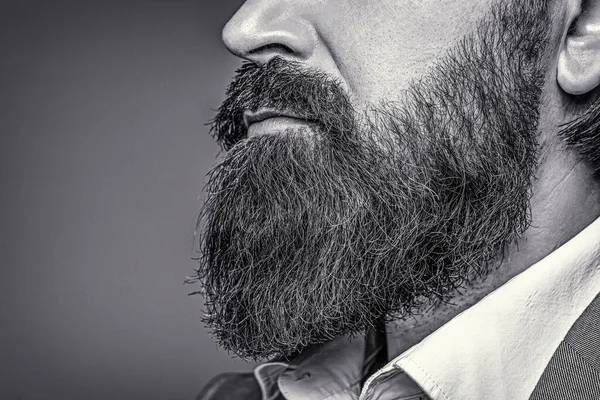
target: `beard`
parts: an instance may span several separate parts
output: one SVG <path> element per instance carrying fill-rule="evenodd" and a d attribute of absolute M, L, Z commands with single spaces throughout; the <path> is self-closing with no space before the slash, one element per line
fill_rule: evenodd
<path fill-rule="evenodd" d="M 529 199 L 537 161 L 537 128 L 544 73 L 542 58 L 548 32 L 545 6 L 515 4 L 495 6 L 487 19 L 402 94 L 402 102 L 378 104 L 359 114 L 339 84 L 329 76 L 278 57 L 261 66 L 246 64 L 239 69 L 212 125 L 213 135 L 226 151 L 223 160 L 208 174 L 207 197 L 198 222 L 202 226 L 198 275 L 206 310 L 203 319 L 220 345 L 240 357 L 257 360 L 295 355 L 310 346 L 373 327 L 375 319 L 407 316 L 424 306 L 448 298 L 477 277 L 487 275 L 506 246 L 516 240 L 529 225 Z M 242 112 L 263 108 L 290 112 L 311 123 L 281 135 L 265 135 L 248 138 Z"/>

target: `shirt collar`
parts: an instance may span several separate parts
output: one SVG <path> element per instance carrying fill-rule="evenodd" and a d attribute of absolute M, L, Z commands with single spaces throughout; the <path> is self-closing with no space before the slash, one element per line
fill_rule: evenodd
<path fill-rule="evenodd" d="M 517 276 L 382 368 L 367 381 L 360 396 L 361 400 L 382 400 L 388 398 L 410 398 L 422 388 L 432 400 L 528 399 L 554 352 L 573 324 L 600 291 L 600 217 L 566 244 Z M 360 336 L 350 340 L 346 337 L 310 349 L 290 364 L 264 364 L 254 371 L 263 391 L 263 399 L 274 399 L 279 390 L 288 399 L 357 399 L 364 353 L 364 339 Z"/>
<path fill-rule="evenodd" d="M 262 364 L 255 368 L 254 373 L 261 389 L 263 400 L 273 400 L 280 399 L 280 393 L 288 400 L 355 400 L 359 398 L 365 351 L 365 345 L 364 334 L 353 337 L 345 336 L 325 344 L 311 347 L 290 363 L 272 362 Z M 416 399 L 423 391 L 406 374 L 399 374 L 392 380 L 386 380 L 378 385 L 378 390 L 386 392 L 380 400 Z"/>
<path fill-rule="evenodd" d="M 257 367 L 254 372 L 261 388 L 263 400 L 277 399 L 280 391 L 286 399 L 294 400 L 305 399 L 317 400 L 328 399 L 357 399 L 360 392 L 361 375 L 364 356 L 365 341 L 363 335 L 353 336 L 348 335 L 322 345 L 313 346 L 305 351 L 289 364 L 278 362 L 265 363 Z"/>
<path fill-rule="evenodd" d="M 403 371 L 419 384 L 433 400 L 518 399 L 528 399 L 556 349 L 574 323 L 600 291 L 600 217 L 571 240 L 542 260 L 515 277 L 472 307 L 460 314 L 421 342 L 390 362 L 368 380 L 362 392 L 361 399 L 371 398 L 381 378 Z"/>

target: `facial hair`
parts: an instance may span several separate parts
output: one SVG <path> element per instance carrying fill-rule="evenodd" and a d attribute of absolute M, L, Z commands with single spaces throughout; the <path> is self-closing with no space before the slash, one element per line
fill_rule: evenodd
<path fill-rule="evenodd" d="M 220 345 L 243 358 L 261 359 L 289 357 L 312 345 L 328 342 L 339 336 L 372 327 L 375 317 L 408 315 L 425 304 L 446 299 L 475 278 L 486 274 L 506 246 L 516 240 L 529 225 L 529 200 L 537 157 L 537 127 L 541 92 L 544 80 L 543 49 L 548 36 L 546 8 L 519 4 L 495 5 L 488 19 L 435 64 L 424 77 L 410 86 L 400 103 L 375 104 L 368 112 L 358 113 L 339 84 L 324 74 L 278 57 L 261 66 L 247 64 L 240 68 L 212 125 L 213 135 L 226 151 L 223 161 L 209 173 L 206 201 L 200 215 L 200 266 L 197 272 L 206 309 L 203 319 Z M 256 111 L 264 107 L 290 112 L 310 122 L 305 131 L 297 129 L 281 135 L 265 135 L 248 138 L 243 119 L 244 110 Z"/>

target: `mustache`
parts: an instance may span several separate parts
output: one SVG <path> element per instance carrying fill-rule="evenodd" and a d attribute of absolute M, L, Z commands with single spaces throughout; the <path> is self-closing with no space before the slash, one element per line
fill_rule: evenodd
<path fill-rule="evenodd" d="M 297 62 L 286 60 L 280 57 L 276 57 L 263 64 L 245 63 L 238 69 L 226 91 L 226 98 L 219 107 L 216 115 L 210 123 L 210 133 L 226 152 L 239 142 L 247 137 L 247 128 L 244 122 L 244 111 L 256 112 L 262 109 L 268 109 L 281 112 L 289 112 L 301 119 L 315 123 L 318 131 L 333 137 L 353 132 L 356 126 L 354 118 L 354 109 L 348 96 L 337 80 L 320 71 L 308 68 Z"/>

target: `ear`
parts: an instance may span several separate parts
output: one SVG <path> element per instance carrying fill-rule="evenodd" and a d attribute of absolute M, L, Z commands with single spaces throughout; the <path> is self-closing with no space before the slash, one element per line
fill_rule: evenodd
<path fill-rule="evenodd" d="M 566 92 L 573 95 L 579 95 L 588 93 L 600 85 L 600 0 L 578 0 L 578 5 L 571 18 L 572 22 L 565 38 L 559 55 L 557 77 L 559 86 Z"/>

